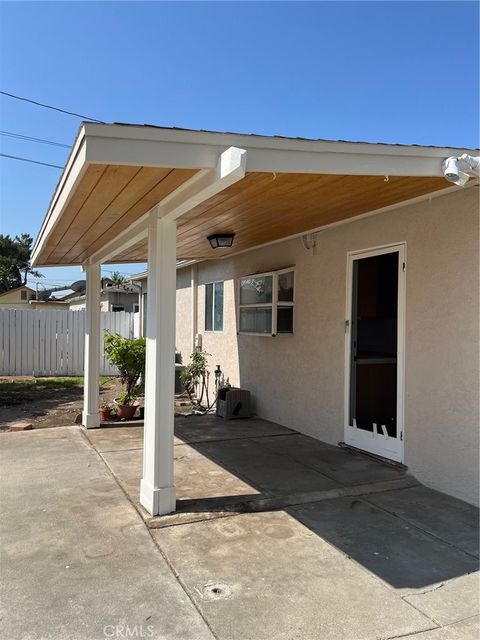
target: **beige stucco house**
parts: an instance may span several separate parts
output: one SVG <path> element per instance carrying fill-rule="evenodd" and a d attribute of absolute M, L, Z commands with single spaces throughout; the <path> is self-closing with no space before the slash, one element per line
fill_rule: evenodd
<path fill-rule="evenodd" d="M 219 363 L 226 379 L 252 393 L 257 414 L 332 444 L 341 443 L 405 466 L 423 483 L 472 503 L 478 503 L 479 397 L 479 250 L 478 151 L 464 149 L 318 141 L 114 125 L 83 124 L 33 251 L 35 265 L 82 264 L 87 274 L 87 323 L 84 426 L 98 427 L 98 372 L 100 265 L 105 262 L 148 262 L 145 319 L 147 350 L 144 467 L 139 500 L 152 515 L 175 510 L 173 474 L 173 391 L 175 346 L 185 360 L 198 344 L 210 355 L 211 370 Z"/>
<path fill-rule="evenodd" d="M 36 291 L 27 285 L 24 285 L 0 294 L 0 309 L 35 310 L 54 309 L 68 309 L 68 305 L 59 300 L 51 300 L 44 302 L 36 299 Z"/>
<path fill-rule="evenodd" d="M 363 450 L 403 463 L 423 483 L 473 503 L 478 503 L 478 383 L 478 333 L 479 205 L 477 189 L 464 189 L 386 212 L 273 244 L 232 257 L 177 266 L 176 319 L 176 347 L 185 363 L 196 344 L 210 354 L 211 371 L 218 363 L 230 384 L 251 390 L 258 415 L 332 444 L 346 441 Z M 370 352 L 357 367 L 356 378 L 362 376 L 361 366 L 369 368 L 366 387 L 350 398 L 351 342 L 346 322 L 355 323 L 350 306 L 352 292 L 352 264 L 362 259 L 375 272 L 363 274 L 364 297 L 364 314 L 357 322 L 372 323 L 372 330 L 384 330 L 374 308 L 387 293 L 379 284 L 374 291 L 365 291 L 379 275 L 373 263 L 401 255 L 398 271 L 387 285 L 393 288 L 402 280 L 397 312 L 401 325 L 401 342 L 394 357 Z M 292 291 L 291 304 L 277 302 L 277 317 L 281 308 L 292 309 L 293 323 L 277 332 L 269 319 L 256 326 L 242 326 L 242 311 L 254 308 L 242 305 L 242 283 L 263 286 L 267 278 L 282 280 L 282 273 L 291 274 Z M 363 425 L 368 437 L 356 440 L 353 433 L 346 433 L 345 419 L 351 402 L 361 403 L 365 393 L 376 406 L 359 408 L 371 422 Z M 393 392 L 385 379 L 391 368 L 399 369 L 400 360 L 403 373 L 388 415 L 384 395 Z M 395 429 L 385 424 L 391 443 L 377 442 L 372 423 L 376 421 L 380 436 L 384 415 L 396 422 L 400 435 L 394 439 Z M 141 283 L 144 296 L 148 289 L 146 272 L 134 277 Z M 259 309 L 270 311 L 271 305 L 258 295 Z M 397 399 L 403 406 L 402 425 L 397 422 Z M 378 394 L 368 386 L 379 385 Z M 389 347 L 378 343 L 378 351 Z M 389 268 L 380 262 L 377 269 Z"/>

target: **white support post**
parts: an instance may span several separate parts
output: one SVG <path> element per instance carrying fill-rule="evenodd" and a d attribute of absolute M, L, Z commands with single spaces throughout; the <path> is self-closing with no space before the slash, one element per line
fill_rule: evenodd
<path fill-rule="evenodd" d="M 151 214 L 148 232 L 148 281 L 146 341 L 145 411 L 144 434 L 143 475 L 140 487 L 140 502 L 151 515 L 167 514 L 175 511 L 176 499 L 173 474 L 174 402 L 176 278 L 176 221 L 169 218 L 158 219 L 156 211 Z"/>
<path fill-rule="evenodd" d="M 99 426 L 99 376 L 100 354 L 100 290 L 101 286 L 100 271 L 100 263 L 84 267 L 86 274 L 86 311 L 85 352 L 84 375 L 84 406 L 82 418 L 82 424 L 88 428 L 94 428 Z"/>

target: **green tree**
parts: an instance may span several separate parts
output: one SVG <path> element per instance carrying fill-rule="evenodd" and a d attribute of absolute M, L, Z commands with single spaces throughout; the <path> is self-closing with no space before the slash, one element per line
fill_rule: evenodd
<path fill-rule="evenodd" d="M 2 293 L 15 288 L 26 284 L 28 275 L 39 278 L 44 276 L 37 271 L 32 269 L 30 260 L 31 254 L 31 248 L 33 240 L 29 234 L 24 233 L 13 238 L 8 235 L 0 235 L 0 292 Z"/>
<path fill-rule="evenodd" d="M 129 283 L 129 278 L 123 275 L 118 271 L 115 271 L 110 274 L 110 279 L 115 286 L 123 286 Z"/>

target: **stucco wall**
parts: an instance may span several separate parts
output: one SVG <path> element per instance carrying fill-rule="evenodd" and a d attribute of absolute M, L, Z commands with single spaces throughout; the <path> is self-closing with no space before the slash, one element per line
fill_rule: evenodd
<path fill-rule="evenodd" d="M 257 414 L 333 444 L 343 440 L 344 406 L 344 332 L 347 252 L 400 242 L 407 242 L 405 389 L 405 464 L 424 483 L 473 503 L 478 503 L 479 288 L 478 191 L 474 189 L 459 190 L 451 194 L 330 229 L 318 234 L 316 255 L 306 252 L 298 238 L 228 259 L 198 264 L 198 331 L 203 333 L 203 348 L 210 353 L 211 370 L 218 363 L 232 384 L 240 384 L 253 392 Z M 236 334 L 236 279 L 241 276 L 296 265 L 295 336 L 261 337 Z M 224 332 L 204 333 L 204 283 L 225 279 Z M 185 268 L 178 276 L 182 284 L 177 293 L 177 346 L 188 355 L 191 342 L 190 292 L 188 286 L 191 271 Z"/>
<path fill-rule="evenodd" d="M 188 267 L 177 271 L 176 313 L 176 349 L 181 355 L 183 364 L 188 364 L 189 357 L 193 349 L 192 309 L 191 269 L 192 268 Z"/>

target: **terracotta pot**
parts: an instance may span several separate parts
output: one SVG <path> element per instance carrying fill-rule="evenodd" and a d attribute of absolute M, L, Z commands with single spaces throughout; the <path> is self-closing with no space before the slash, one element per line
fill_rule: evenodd
<path fill-rule="evenodd" d="M 108 409 L 100 408 L 99 411 L 100 417 L 100 421 L 103 422 L 107 422 L 111 417 L 111 410 L 109 407 Z"/>
<path fill-rule="evenodd" d="M 131 420 L 133 417 L 138 407 L 138 404 L 130 405 L 121 405 L 117 404 L 117 414 L 119 419 Z"/>

